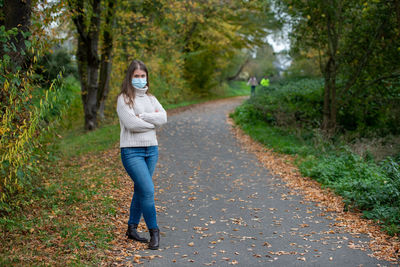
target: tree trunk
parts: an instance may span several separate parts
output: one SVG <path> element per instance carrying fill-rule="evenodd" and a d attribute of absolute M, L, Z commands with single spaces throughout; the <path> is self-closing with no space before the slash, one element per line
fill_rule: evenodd
<path fill-rule="evenodd" d="M 85 129 L 90 131 L 95 129 L 97 126 L 97 107 L 98 109 L 97 103 L 98 81 L 98 64 L 90 64 L 88 67 L 89 79 L 87 95 L 86 100 L 84 104 L 85 118 Z"/>
<path fill-rule="evenodd" d="M 250 59 L 250 57 L 248 57 L 245 62 L 241 65 L 236 74 L 232 76 L 227 78 L 228 81 L 236 80 L 238 76 L 239 76 L 243 69 L 248 63 Z"/>
<path fill-rule="evenodd" d="M 99 113 L 100 119 L 104 119 L 104 114 L 105 104 L 109 91 L 109 83 L 112 65 L 111 55 L 113 46 L 113 38 L 112 29 L 114 25 L 115 4 L 113 0 L 109 0 L 107 3 L 107 9 L 105 21 L 105 25 L 102 32 L 103 38 L 102 50 L 101 55 L 100 72 L 99 89 L 97 98 L 98 102 Z"/>
<path fill-rule="evenodd" d="M 326 132 L 328 131 L 330 122 L 330 117 L 331 119 L 330 113 L 331 111 L 330 106 L 331 100 L 330 91 L 331 93 L 330 86 L 330 81 L 329 72 L 328 74 L 325 70 L 324 77 L 324 95 L 323 114 L 323 118 L 322 129 Z"/>
<path fill-rule="evenodd" d="M 87 80 L 88 82 L 88 73 L 87 68 L 88 70 L 87 61 L 87 52 L 85 48 L 85 42 L 82 37 L 78 34 L 78 42 L 76 56 L 77 56 L 78 68 L 79 77 L 81 86 L 81 97 L 83 105 L 84 110 L 84 114 L 86 114 L 86 104 L 88 96 L 88 92 L 89 90 Z"/>
<path fill-rule="evenodd" d="M 83 1 L 74 1 L 70 0 L 68 3 L 71 10 L 74 13 L 73 20 L 78 32 L 78 45 L 77 49 L 78 69 L 80 78 L 82 95 L 82 101 L 84 110 L 85 126 L 84 124 L 85 130 L 94 130 L 97 126 L 97 113 L 98 107 L 97 100 L 100 62 L 98 58 L 98 47 L 100 27 L 100 16 L 101 12 L 100 5 L 100 0 L 93 0 L 91 3 L 91 14 L 90 25 L 86 26 L 84 17 L 89 15 L 85 14 Z"/>
<path fill-rule="evenodd" d="M 395 8 L 396 15 L 397 21 L 398 31 L 398 35 L 400 35 L 400 4 L 398 0 L 394 0 Z"/>
<path fill-rule="evenodd" d="M 109 84 L 110 77 L 112 66 L 111 58 L 107 58 L 107 60 L 106 61 L 102 61 L 101 66 L 100 72 L 99 93 L 101 93 L 100 99 L 98 101 L 99 116 L 102 121 L 105 117 L 104 113 L 106 98 L 107 100 L 108 94 L 110 89 Z"/>
<path fill-rule="evenodd" d="M 4 0 L 2 9 L 4 17 L 1 21 L 1 25 L 4 25 L 6 30 L 11 29 L 15 27 L 20 31 L 15 37 L 9 41 L 16 47 L 16 51 L 8 52 L 12 62 L 17 66 L 21 66 L 24 62 L 25 57 L 21 52 L 25 50 L 25 37 L 20 33 L 23 32 L 29 32 L 31 13 L 31 0 Z M 1 57 L 6 53 L 0 48 Z"/>
<path fill-rule="evenodd" d="M 336 117 L 337 113 L 336 100 L 336 71 L 335 60 L 331 57 L 328 61 L 325 68 L 324 73 L 324 97 L 323 118 L 322 129 L 327 133 L 331 133 L 335 130 L 336 126 Z"/>
<path fill-rule="evenodd" d="M 330 123 L 329 127 L 332 132 L 335 132 L 337 119 L 336 120 L 337 114 L 336 95 L 336 74 L 334 69 L 333 72 L 333 73 L 330 86 L 330 92 L 331 97 L 330 102 L 331 100 L 330 107 L 331 108 L 330 115 Z"/>
<path fill-rule="evenodd" d="M 337 54 L 339 39 L 340 26 L 336 26 L 337 19 L 341 18 L 341 8 L 339 4 L 338 8 L 330 12 L 325 12 L 327 13 L 326 20 L 326 25 L 327 39 L 328 49 L 327 53 L 328 57 L 328 62 L 327 62 L 323 73 L 325 82 L 324 89 L 324 101 L 323 118 L 322 129 L 329 135 L 335 132 L 336 124 L 337 111 L 336 102 L 336 82 L 337 66 Z M 332 2 L 324 3 L 331 6 L 335 4 Z"/>

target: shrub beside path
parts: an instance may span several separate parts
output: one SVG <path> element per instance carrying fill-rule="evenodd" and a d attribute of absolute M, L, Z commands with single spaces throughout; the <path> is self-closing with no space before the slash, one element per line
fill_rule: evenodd
<path fill-rule="evenodd" d="M 227 121 L 227 114 L 243 101 L 243 97 L 214 101 L 192 107 L 175 114 L 169 113 L 168 124 L 160 129 L 158 135 L 160 156 L 154 177 L 159 226 L 161 230 L 161 245 L 159 251 L 141 250 L 146 247 L 125 238 L 124 233 L 132 187 L 129 177 L 121 173 L 121 179 L 126 185 L 124 190 L 119 190 L 121 207 L 114 221 L 119 233 L 117 239 L 112 242 L 114 246 L 108 253 L 108 259 L 112 258 L 112 265 L 134 265 L 142 263 L 147 266 L 299 266 L 393 266 L 397 263 L 377 259 L 368 255 L 374 253 L 369 250 L 370 238 L 367 234 L 349 233 L 342 224 L 337 224 L 335 211 L 330 211 L 325 206 L 294 193 L 293 189 L 287 186 L 289 183 L 263 166 L 256 156 L 245 147 L 248 143 L 240 142 L 237 137 L 245 138 L 232 132 L 232 127 Z M 140 222 L 140 229 L 145 230 L 144 223 Z M 147 236 L 147 231 L 141 234 Z"/>

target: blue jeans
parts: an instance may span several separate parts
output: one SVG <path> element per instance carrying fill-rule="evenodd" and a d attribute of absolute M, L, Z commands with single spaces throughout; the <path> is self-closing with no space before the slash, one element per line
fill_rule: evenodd
<path fill-rule="evenodd" d="M 128 225 L 139 224 L 142 213 L 148 229 L 158 228 L 157 223 L 154 196 L 154 185 L 152 180 L 152 176 L 158 159 L 158 146 L 150 146 L 148 147 L 127 147 L 121 148 L 121 159 L 124 167 L 134 183 L 134 191 L 131 203 Z"/>
<path fill-rule="evenodd" d="M 255 92 L 256 86 L 252 85 L 251 88 L 251 96 L 254 96 L 255 94 Z"/>

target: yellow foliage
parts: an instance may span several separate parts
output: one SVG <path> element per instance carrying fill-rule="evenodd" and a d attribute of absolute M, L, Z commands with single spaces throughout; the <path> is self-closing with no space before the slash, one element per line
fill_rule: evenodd
<path fill-rule="evenodd" d="M 248 23 L 244 26 L 241 14 L 250 15 L 262 13 L 255 2 L 244 4 L 240 1 L 222 1 L 216 0 L 194 1 L 190 0 L 184 1 L 161 0 L 155 1 L 132 1 L 122 0 L 116 15 L 119 27 L 115 32 L 115 39 L 113 55 L 113 70 L 111 76 L 111 89 L 110 96 L 112 103 L 111 108 L 115 105 L 114 97 L 118 94 L 127 67 L 132 59 L 139 59 L 145 62 L 149 69 L 149 79 L 152 93 L 161 97 L 164 103 L 173 103 L 180 100 L 186 100 L 192 96 L 193 83 L 199 84 L 193 80 L 202 75 L 214 83 L 205 85 L 211 88 L 217 85 L 222 80 L 221 76 L 235 54 L 243 48 L 248 46 L 249 39 L 240 31 L 246 31 L 250 27 Z M 251 35 L 258 33 L 259 25 L 250 29 Z M 211 64 L 215 72 L 209 73 L 207 64 Z"/>
<path fill-rule="evenodd" d="M 7 89 L 2 92 L 8 94 L 8 100 L 1 103 L 1 107 L 4 112 L 0 124 L 0 133 L 2 137 L 0 141 L 1 163 L 0 168 L 2 173 L 7 175 L 0 178 L 0 202 L 6 201 L 6 198 L 10 195 L 23 190 L 22 184 L 29 178 L 25 176 L 30 174 L 25 169 L 30 161 L 30 165 L 36 166 L 37 162 L 32 161 L 32 152 L 35 146 L 39 141 L 37 137 L 39 131 L 46 131 L 39 124 L 41 115 L 50 107 L 44 104 L 49 102 L 49 95 L 47 90 L 43 99 L 41 99 L 39 107 L 28 110 L 27 100 L 32 98 L 31 92 L 32 88 L 30 82 L 32 73 L 28 73 L 22 74 L 18 72 L 14 74 L 9 74 L 8 78 L 5 83 Z M 14 82 L 19 80 L 20 84 Z"/>

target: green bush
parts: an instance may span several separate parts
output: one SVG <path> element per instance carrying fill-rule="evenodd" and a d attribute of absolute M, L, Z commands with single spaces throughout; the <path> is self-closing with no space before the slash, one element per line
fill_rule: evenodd
<path fill-rule="evenodd" d="M 338 110 L 338 124 L 344 129 L 348 131 L 355 131 L 366 137 L 374 135 L 384 136 L 390 134 L 400 134 L 400 126 L 399 128 L 400 114 L 399 100 L 400 92 L 400 78 L 395 81 L 382 83 L 385 85 L 377 86 L 364 91 L 364 88 L 354 89 L 338 96 L 338 103 L 342 103 L 341 104 Z"/>
<path fill-rule="evenodd" d="M 311 177 L 320 182 L 325 186 L 332 188 L 337 193 L 343 196 L 347 208 L 352 208 L 363 211 L 365 217 L 379 221 L 392 233 L 400 232 L 400 167 L 399 162 L 392 158 L 388 158 L 378 164 L 371 160 L 364 159 L 359 156 L 348 152 L 333 153 L 317 157 L 312 156 L 305 159 L 299 166 L 302 175 Z"/>
<path fill-rule="evenodd" d="M 0 170 L 1 177 L 0 182 L 0 202 L 7 202 L 18 193 L 29 192 L 43 168 L 41 162 L 47 158 L 46 148 L 43 143 L 49 136 L 73 98 L 79 97 L 79 91 L 76 90 L 76 85 L 73 78 L 68 79 L 64 81 L 54 81 L 49 89 L 36 88 L 25 74 L 16 73 L 1 76 L 4 80 L 5 89 L 2 93 L 6 101 L 1 101 L 0 112 L 2 119 L 0 126 L 0 130 L 2 137 L 0 140 L 1 161 Z"/>
<path fill-rule="evenodd" d="M 8 209 L 7 203 L 14 197 L 21 193 L 31 191 L 43 168 L 41 162 L 47 158 L 46 148 L 44 140 L 54 127 L 69 103 L 69 99 L 80 94 L 71 93 L 71 83 L 62 81 L 61 76 L 56 80 L 49 81 L 50 86 L 45 89 L 41 88 L 36 82 L 39 74 L 34 72 L 36 66 L 34 61 L 24 69 L 18 66 L 14 66 L 9 55 L 5 54 L 0 59 L 0 85 L 2 89 L 0 93 L 0 137 L 0 154 L 1 158 L 0 167 L 0 212 Z M 10 51 L 15 51 L 8 41 L 18 33 L 17 29 L 6 31 L 3 25 L 0 30 L 0 45 Z M 30 45 L 30 51 L 33 59 L 40 56 L 40 45 L 33 37 L 31 41 L 26 41 L 26 45 Z"/>
<path fill-rule="evenodd" d="M 50 86 L 51 82 L 59 77 L 60 73 L 65 77 L 71 75 L 76 78 L 78 77 L 76 65 L 72 62 L 71 55 L 64 49 L 57 49 L 53 52 L 47 52 L 43 56 L 39 58 L 36 68 L 37 77 L 42 86 Z"/>
<path fill-rule="evenodd" d="M 249 103 L 254 106 L 259 117 L 259 119 L 276 126 L 295 127 L 308 129 L 319 128 L 322 122 L 323 116 L 323 102 L 324 84 L 323 79 L 317 78 L 291 78 L 278 81 L 273 83 L 268 87 L 260 87 L 257 91 L 256 96 L 250 99 Z M 398 122 L 400 119 L 400 108 L 398 104 L 398 100 L 400 93 L 400 80 L 390 85 L 392 94 L 382 97 L 362 91 L 355 92 L 351 91 L 341 94 L 339 88 L 337 94 L 337 101 L 338 105 L 337 118 L 339 133 L 350 132 L 357 132 L 359 137 L 378 136 L 384 136 L 390 134 L 400 134 L 400 128 Z"/>
<path fill-rule="evenodd" d="M 254 106 L 260 119 L 277 126 L 291 126 L 314 127 L 318 127 L 322 118 L 322 111 L 323 103 L 322 99 L 323 87 L 323 83 L 321 79 L 291 79 L 273 83 L 268 87 L 262 87 L 258 90 L 257 95 L 249 100 L 249 104 Z"/>
<path fill-rule="evenodd" d="M 261 116 L 259 115 L 261 115 L 258 109 L 257 110 L 254 106 L 248 102 L 246 102 L 240 106 L 238 106 L 235 110 L 233 115 L 235 119 L 235 122 L 241 125 L 246 124 L 253 123 L 260 120 Z"/>

